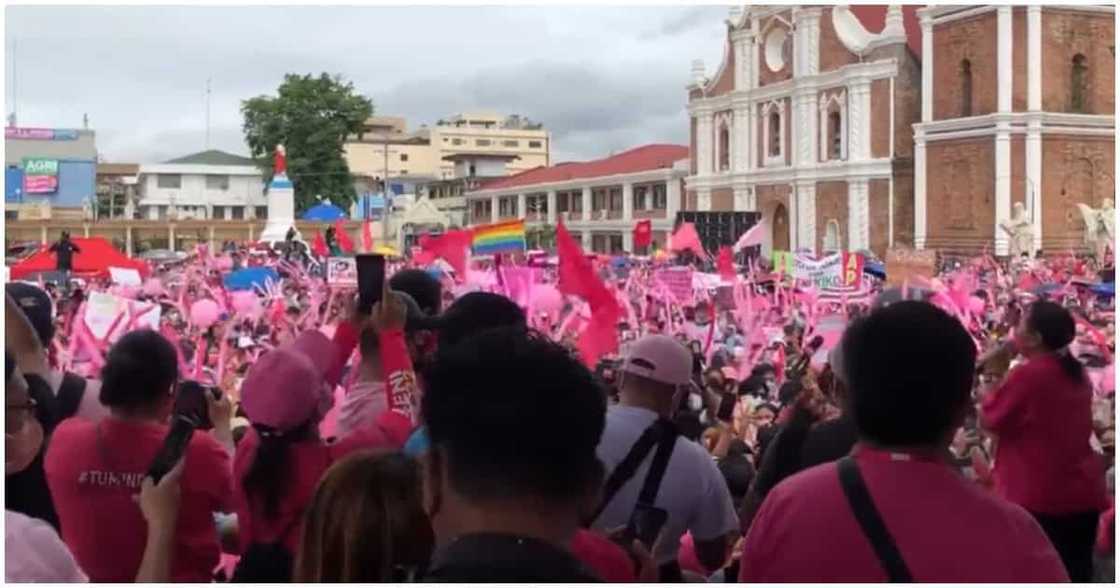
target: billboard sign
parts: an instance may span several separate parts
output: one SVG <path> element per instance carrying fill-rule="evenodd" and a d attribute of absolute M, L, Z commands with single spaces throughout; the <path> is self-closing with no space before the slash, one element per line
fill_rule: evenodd
<path fill-rule="evenodd" d="M 25 128 L 21 127 L 5 127 L 5 139 L 28 140 L 77 140 L 79 135 L 78 130 L 67 129 Z"/>
<path fill-rule="evenodd" d="M 58 176 L 59 164 L 58 160 L 39 158 L 24 158 L 23 163 L 24 173 L 23 188 L 24 194 L 48 194 L 58 192 Z"/>

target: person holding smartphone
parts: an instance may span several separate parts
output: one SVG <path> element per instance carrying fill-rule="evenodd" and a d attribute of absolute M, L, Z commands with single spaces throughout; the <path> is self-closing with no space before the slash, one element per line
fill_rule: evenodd
<path fill-rule="evenodd" d="M 142 562 L 147 532 L 145 519 L 133 501 L 168 433 L 168 420 L 173 411 L 178 378 L 177 359 L 173 346 L 157 332 L 145 329 L 127 333 L 110 349 L 102 374 L 101 402 L 110 408 L 110 416 L 98 422 L 74 418 L 62 422 L 55 430 L 46 454 L 45 469 L 48 483 L 62 526 L 62 537 L 89 578 L 96 582 L 129 582 L 135 579 Z M 208 411 L 215 428 L 214 433 L 197 431 L 185 448 L 185 463 L 182 478 L 182 500 L 174 534 L 170 580 L 175 581 L 209 582 L 220 551 L 211 513 L 232 511 L 229 454 L 215 438 L 229 428 L 231 408 L 226 394 L 220 399 L 209 398 Z"/>
<path fill-rule="evenodd" d="M 242 557 L 233 578 L 240 581 L 283 581 L 290 578 L 302 526 L 302 516 L 312 498 L 316 485 L 330 465 L 355 451 L 366 449 L 396 449 L 402 447 L 413 426 L 409 383 L 411 371 L 405 341 L 406 306 L 399 294 L 389 292 L 386 282 L 381 301 L 357 329 L 372 328 L 378 336 L 381 365 L 387 381 L 389 409 L 378 414 L 337 442 L 321 438 L 318 426 L 333 403 L 333 388 L 338 382 L 337 357 L 350 355 L 337 341 L 333 344 L 317 331 L 304 332 L 294 342 L 264 354 L 249 370 L 241 390 L 242 407 L 251 425 L 237 447 L 234 462 L 234 492 Z"/>

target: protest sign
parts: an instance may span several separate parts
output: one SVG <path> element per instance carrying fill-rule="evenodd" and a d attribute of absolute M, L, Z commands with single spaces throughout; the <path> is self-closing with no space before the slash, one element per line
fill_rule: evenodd
<path fill-rule="evenodd" d="M 693 269 L 686 267 L 675 267 L 659 270 L 655 273 L 655 279 L 664 285 L 677 302 L 681 304 L 691 303 L 692 299 L 693 285 Z"/>
<path fill-rule="evenodd" d="M 133 323 L 133 328 L 149 328 L 158 330 L 161 313 L 160 305 L 130 300 L 104 292 L 92 292 L 87 300 L 84 321 L 85 325 L 94 336 L 100 339 L 107 338 L 111 341 L 123 334 L 129 323 Z M 150 308 L 146 312 L 142 312 L 146 308 Z M 123 318 L 118 319 L 123 313 Z"/>
<path fill-rule="evenodd" d="M 108 267 L 111 279 L 114 284 L 125 286 L 142 286 L 142 281 L 138 270 L 132 268 Z"/>
<path fill-rule="evenodd" d="M 862 282 L 863 258 L 860 254 L 848 252 L 839 252 L 820 258 L 815 258 L 783 251 L 774 251 L 773 256 L 776 273 L 793 276 L 798 282 L 811 284 L 819 289 L 852 289 L 859 288 Z"/>
<path fill-rule="evenodd" d="M 928 280 L 935 275 L 937 258 L 935 250 L 915 250 L 904 248 L 892 248 L 887 251 L 886 262 L 886 286 L 900 286 L 905 282 L 912 281 L 916 278 Z"/>
<path fill-rule="evenodd" d="M 352 257 L 330 257 L 327 261 L 327 283 L 332 286 L 357 286 L 357 274 L 356 259 Z"/>
<path fill-rule="evenodd" d="M 728 285 L 719 285 L 716 289 L 713 300 L 718 310 L 722 311 L 729 310 L 735 310 L 736 306 L 734 296 L 734 286 Z"/>

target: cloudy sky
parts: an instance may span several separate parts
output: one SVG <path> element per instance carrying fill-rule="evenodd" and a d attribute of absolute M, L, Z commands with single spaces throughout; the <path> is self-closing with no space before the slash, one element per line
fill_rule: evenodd
<path fill-rule="evenodd" d="M 212 78 L 210 147 L 247 155 L 241 135 L 240 102 L 255 95 L 272 94 L 285 73 L 340 73 L 374 101 L 376 113 L 406 116 L 411 129 L 463 110 L 486 109 L 520 114 L 543 122 L 553 134 L 553 161 L 593 158 L 647 142 L 687 142 L 686 91 L 691 60 L 703 58 L 710 74 L 720 64 L 727 6 L 572 6 L 530 7 L 206 7 L 79 6 L 75 7 L 6 7 L 6 113 L 17 107 L 19 126 L 79 128 L 85 112 L 96 131 L 98 148 L 107 162 L 155 162 L 205 149 L 205 80 Z"/>

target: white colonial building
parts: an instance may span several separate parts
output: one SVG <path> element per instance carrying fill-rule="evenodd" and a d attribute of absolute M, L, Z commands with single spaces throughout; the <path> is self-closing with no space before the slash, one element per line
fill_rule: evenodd
<path fill-rule="evenodd" d="M 138 202 L 141 218 L 152 220 L 181 219 L 210 219 L 241 220 L 267 217 L 267 204 L 265 196 L 265 180 L 261 171 L 254 163 L 252 159 L 212 150 L 156 164 L 141 164 L 139 173 Z"/>

